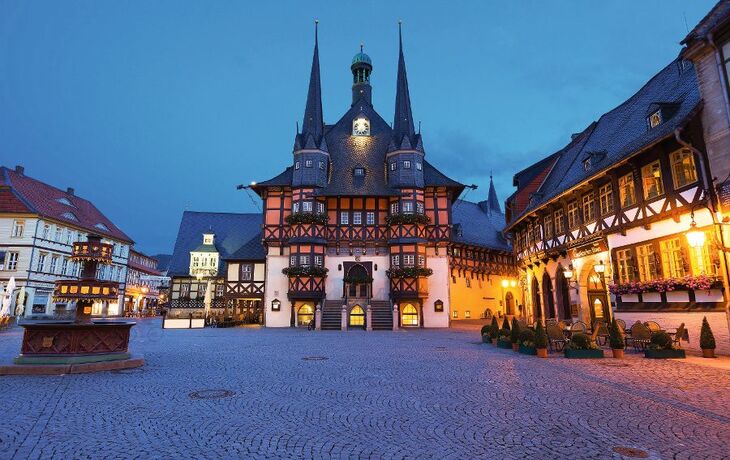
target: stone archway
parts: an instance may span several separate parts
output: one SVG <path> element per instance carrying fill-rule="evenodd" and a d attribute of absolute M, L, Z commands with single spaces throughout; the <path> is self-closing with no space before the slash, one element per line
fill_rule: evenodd
<path fill-rule="evenodd" d="M 540 293 L 540 288 L 539 283 L 536 276 L 533 276 L 532 281 L 531 287 L 532 301 L 532 305 L 534 320 L 542 320 L 542 311 Z"/>
<path fill-rule="evenodd" d="M 556 293 L 558 314 L 561 319 L 571 319 L 572 315 L 570 304 L 570 297 L 568 280 L 565 277 L 563 273 L 563 266 L 558 265 L 556 273 Z"/>
<path fill-rule="evenodd" d="M 542 278 L 542 290 L 544 302 L 545 309 L 545 313 L 548 318 L 556 318 L 557 316 L 555 309 L 555 304 L 554 300 L 553 293 L 552 281 L 546 269 Z"/>

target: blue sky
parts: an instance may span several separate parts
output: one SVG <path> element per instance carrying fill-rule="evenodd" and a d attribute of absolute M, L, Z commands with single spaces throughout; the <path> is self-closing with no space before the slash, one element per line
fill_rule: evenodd
<path fill-rule="evenodd" d="M 74 186 L 77 194 L 91 200 L 136 241 L 139 249 L 152 254 L 171 252 L 183 210 L 246 212 L 258 210 L 247 195 L 234 186 L 274 176 L 290 163 L 295 123 L 302 118 L 313 43 L 313 18 L 320 19 L 320 45 L 325 121 L 332 124 L 349 108 L 351 78 L 349 64 L 361 41 L 373 61 L 373 103 L 386 120 L 392 119 L 397 59 L 397 20 L 404 20 L 404 42 L 414 118 L 421 121 L 427 159 L 460 182 L 481 186 L 466 197 L 475 201 L 486 197 L 489 174 L 493 169 L 500 200 L 512 193 L 511 174 L 566 144 L 571 136 L 631 95 L 680 52 L 679 42 L 715 2 L 702 0 L 584 2 L 570 1 L 480 1 L 466 2 L 420 1 L 247 2 L 235 1 L 42 1 L 0 0 L 0 165 L 24 164 L 27 174 L 62 188 Z"/>

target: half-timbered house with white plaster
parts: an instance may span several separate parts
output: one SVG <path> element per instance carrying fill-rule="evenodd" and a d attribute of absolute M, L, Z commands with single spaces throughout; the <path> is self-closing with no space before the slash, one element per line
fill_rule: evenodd
<path fill-rule="evenodd" d="M 118 302 L 101 302 L 93 305 L 92 314 L 96 316 L 119 316 L 124 297 L 128 258 L 132 240 L 90 202 L 76 195 L 73 188 L 62 190 L 26 175 L 23 167 L 18 166 L 13 169 L 0 167 L 0 281 L 5 287 L 12 277 L 16 284 L 12 298 L 12 313 L 19 312 L 26 316 L 60 316 L 76 308 L 74 304 L 54 303 L 52 299 L 55 280 L 79 278 L 81 266 L 70 260 L 73 242 L 84 241 L 90 233 L 103 236 L 103 242 L 113 245 L 113 261 L 111 265 L 100 265 L 99 278 L 120 282 Z"/>
<path fill-rule="evenodd" d="M 507 201 L 507 227 L 518 263 L 529 313 L 533 319 L 554 318 L 580 320 L 589 324 L 608 320 L 614 315 L 628 323 L 651 320 L 670 328 L 685 323 L 690 333 L 689 347 L 697 348 L 702 318 L 706 316 L 728 351 L 728 326 L 725 307 L 727 291 L 724 262 L 715 248 L 703 243 L 715 239 L 717 230 L 708 204 L 713 200 L 701 119 L 702 106 L 695 70 L 691 62 L 678 58 L 666 66 L 629 99 L 588 126 L 583 132 L 574 135 L 567 146 L 514 176 L 517 190 Z"/>

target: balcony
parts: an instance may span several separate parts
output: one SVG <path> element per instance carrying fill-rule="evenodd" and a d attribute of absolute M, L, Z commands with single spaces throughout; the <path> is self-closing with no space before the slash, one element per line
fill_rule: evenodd
<path fill-rule="evenodd" d="M 87 300 L 94 301 L 118 301 L 118 289 L 119 283 L 110 281 L 101 281 L 89 279 L 83 279 L 81 280 L 61 280 L 56 282 L 53 298 L 55 302 L 67 302 Z"/>
<path fill-rule="evenodd" d="M 105 264 L 112 264 L 113 245 L 90 240 L 89 242 L 75 242 L 73 245 L 73 249 L 71 259 L 75 261 L 94 261 Z"/>

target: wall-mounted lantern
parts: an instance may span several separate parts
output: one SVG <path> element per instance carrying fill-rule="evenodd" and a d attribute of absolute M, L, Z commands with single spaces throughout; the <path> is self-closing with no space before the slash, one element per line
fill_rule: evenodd
<path fill-rule="evenodd" d="M 281 307 L 281 303 L 278 299 L 274 299 L 272 302 L 271 307 L 272 307 L 272 311 L 280 311 Z"/>
<path fill-rule="evenodd" d="M 439 299 L 434 302 L 434 306 L 435 312 L 443 312 L 444 310 L 444 302 Z"/>

